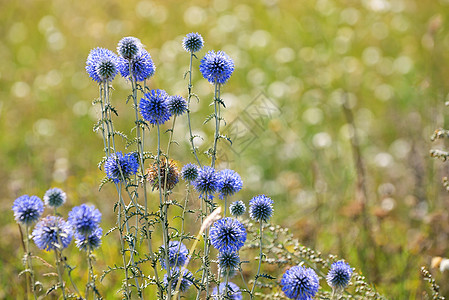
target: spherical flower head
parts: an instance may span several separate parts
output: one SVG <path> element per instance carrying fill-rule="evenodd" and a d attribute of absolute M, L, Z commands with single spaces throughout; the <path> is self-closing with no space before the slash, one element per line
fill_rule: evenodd
<path fill-rule="evenodd" d="M 159 189 L 159 167 L 160 169 L 161 185 L 162 189 L 166 188 L 168 190 L 172 190 L 179 181 L 179 172 L 177 167 L 174 161 L 170 160 L 167 167 L 165 158 L 160 162 L 160 167 L 158 166 L 157 162 L 151 165 L 146 171 L 148 181 L 152 184 L 153 188 Z M 165 177 L 168 180 L 165 184 Z"/>
<path fill-rule="evenodd" d="M 151 55 L 145 50 L 142 48 L 132 60 L 128 60 L 122 57 L 119 57 L 118 62 L 118 68 L 122 77 L 129 79 L 130 65 L 131 63 L 131 68 L 134 79 L 139 82 L 149 78 L 153 76 L 155 72 L 156 68 L 151 58 Z"/>
<path fill-rule="evenodd" d="M 220 270 L 221 276 L 232 276 L 236 273 L 235 272 L 239 267 L 240 262 L 240 258 L 238 252 L 230 251 L 220 251 L 218 257 L 218 262 Z"/>
<path fill-rule="evenodd" d="M 225 299 L 236 300 L 240 300 L 242 299 L 242 295 L 240 290 L 238 286 L 232 282 L 228 282 L 227 287 L 227 292 L 226 289 L 226 283 L 222 282 L 224 283 L 220 283 L 219 288 L 219 292 L 217 287 L 215 287 L 212 293 L 213 300 L 214 299 L 223 299 L 223 295 Z M 225 291 L 226 291 L 226 295 L 225 296 Z"/>
<path fill-rule="evenodd" d="M 44 210 L 44 204 L 41 199 L 36 196 L 23 195 L 16 199 L 13 204 L 12 208 L 16 222 L 25 225 L 29 225 L 35 222 L 39 219 L 42 214 Z"/>
<path fill-rule="evenodd" d="M 273 211 L 273 201 L 268 197 L 264 195 L 258 195 L 260 196 L 256 196 L 250 200 L 249 207 L 249 213 L 251 218 L 256 221 L 263 222 L 268 222 L 268 221 L 272 215 Z"/>
<path fill-rule="evenodd" d="M 234 63 L 232 59 L 223 51 L 219 51 L 216 53 L 212 50 L 207 53 L 202 59 L 200 65 L 200 71 L 205 79 L 207 79 L 211 84 L 215 84 L 216 82 L 220 84 L 225 84 L 228 80 L 232 74 L 234 70 Z"/>
<path fill-rule="evenodd" d="M 222 199 L 225 197 L 231 196 L 242 189 L 243 182 L 239 174 L 232 170 L 226 169 L 219 172 L 219 176 L 220 178 L 218 186 L 218 191 L 220 194 L 220 198 Z"/>
<path fill-rule="evenodd" d="M 142 47 L 141 41 L 137 38 L 133 37 L 123 37 L 119 42 L 117 47 L 117 51 L 120 56 L 127 60 L 131 60 L 135 58 Z"/>
<path fill-rule="evenodd" d="M 68 213 L 68 221 L 73 227 L 76 232 L 83 235 L 89 235 L 94 232 L 98 225 L 101 221 L 101 215 L 100 211 L 93 206 L 84 204 L 75 207 Z"/>
<path fill-rule="evenodd" d="M 198 168 L 196 165 L 189 163 L 184 166 L 181 171 L 181 175 L 184 180 L 190 182 L 194 181 L 197 179 L 199 172 Z"/>
<path fill-rule="evenodd" d="M 197 179 L 193 182 L 193 184 L 196 190 L 202 195 L 211 195 L 216 192 L 219 182 L 220 178 L 218 174 L 213 167 L 205 166 L 199 170 Z"/>
<path fill-rule="evenodd" d="M 105 166 L 104 166 L 107 177 L 117 183 L 121 181 L 124 182 L 132 175 L 136 174 L 139 166 L 136 155 L 134 153 L 130 153 L 123 155 L 120 151 L 110 155 L 105 163 Z"/>
<path fill-rule="evenodd" d="M 73 235 L 72 226 L 67 222 L 60 217 L 48 215 L 37 223 L 32 233 L 33 239 L 38 248 L 44 250 L 49 251 L 57 248 L 62 249 L 68 247 L 72 239 Z"/>
<path fill-rule="evenodd" d="M 107 49 L 98 47 L 90 51 L 86 63 L 86 70 L 90 77 L 96 82 L 101 83 L 112 81 L 115 77 L 117 73 L 118 69 L 118 57 L 111 51 Z"/>
<path fill-rule="evenodd" d="M 149 92 L 144 94 L 144 98 L 142 98 L 139 105 L 139 109 L 141 114 L 144 119 L 152 124 L 163 124 L 168 121 L 171 116 L 168 105 L 168 101 L 169 95 L 163 90 L 158 89 L 154 89 Z"/>
<path fill-rule="evenodd" d="M 210 237 L 212 245 L 217 249 L 222 252 L 223 251 L 235 252 L 239 250 L 244 244 L 246 240 L 247 234 L 245 229 L 243 225 L 237 220 L 233 218 L 227 217 L 216 221 L 210 228 Z"/>
<path fill-rule="evenodd" d="M 329 285 L 330 286 L 334 289 L 338 291 L 341 291 L 345 289 L 348 285 L 351 279 L 353 271 L 351 267 L 346 262 L 342 261 L 337 261 L 331 265 L 331 268 L 326 278 L 327 281 Z"/>
<path fill-rule="evenodd" d="M 182 267 L 186 261 L 188 256 L 188 251 L 185 245 L 182 243 L 178 241 L 170 241 L 169 244 L 169 263 L 170 267 Z M 160 260 L 161 264 L 161 265 L 165 270 L 166 268 L 166 264 L 164 246 L 162 246 L 161 253 L 162 256 Z"/>
<path fill-rule="evenodd" d="M 81 250 L 85 251 L 94 250 L 100 247 L 102 241 L 101 239 L 103 231 L 101 227 L 97 227 L 91 234 L 87 235 L 81 234 L 77 232 L 75 234 L 75 243 L 77 247 Z"/>
<path fill-rule="evenodd" d="M 180 115 L 184 114 L 187 110 L 187 104 L 186 100 L 182 97 L 178 95 L 173 96 L 169 97 L 168 104 L 169 110 L 172 115 L 180 116 Z"/>
<path fill-rule="evenodd" d="M 184 38 L 182 44 L 185 51 L 193 53 L 198 51 L 201 50 L 204 44 L 204 41 L 202 37 L 199 33 L 189 33 Z"/>
<path fill-rule="evenodd" d="M 318 291 L 319 287 L 319 279 L 317 275 L 314 270 L 310 268 L 306 268 L 298 265 L 291 268 L 286 271 L 283 276 L 281 282 L 282 290 L 288 298 L 292 299 L 305 300 L 311 300 L 315 295 Z"/>
<path fill-rule="evenodd" d="M 243 201 L 236 201 L 232 203 L 231 202 L 230 209 L 230 213 L 235 217 L 241 216 L 245 213 L 246 209 L 246 207 Z"/>
<path fill-rule="evenodd" d="M 50 188 L 52 189 L 47 190 L 43 198 L 45 204 L 51 207 L 58 207 L 64 204 L 66 200 L 67 197 L 65 192 L 58 188 Z"/>
<path fill-rule="evenodd" d="M 189 270 L 185 269 L 184 269 L 182 273 L 183 274 L 182 279 L 180 285 L 180 291 L 183 292 L 187 291 L 189 288 L 193 283 L 195 279 L 193 275 Z M 171 287 L 173 292 L 176 290 L 180 275 L 180 271 L 177 267 L 176 269 L 172 270 L 171 277 Z M 165 286 L 168 286 L 168 277 L 166 273 L 164 276 L 164 282 Z"/>

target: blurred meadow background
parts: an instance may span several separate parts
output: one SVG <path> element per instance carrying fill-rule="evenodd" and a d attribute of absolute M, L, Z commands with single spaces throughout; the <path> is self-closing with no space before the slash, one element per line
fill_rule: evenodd
<path fill-rule="evenodd" d="M 91 104 L 98 94 L 98 88 L 85 71 L 85 62 L 91 48 L 104 47 L 115 51 L 117 42 L 124 36 L 139 37 L 150 53 L 157 68 L 149 88 L 164 88 L 168 93 L 186 96 L 188 83 L 182 77 L 188 68 L 189 56 L 181 47 L 182 38 L 189 32 L 199 32 L 205 40 L 205 47 L 197 54 L 200 59 L 208 50 L 223 50 L 235 60 L 236 71 L 221 92 L 227 108 L 223 113 L 228 125 L 222 131 L 235 140 L 232 147 L 222 141 L 219 145 L 219 166 L 232 168 L 242 176 L 244 187 L 237 198 L 246 201 L 263 192 L 275 201 L 274 222 L 287 227 L 306 246 L 342 257 L 371 281 L 380 293 L 391 299 L 420 299 L 427 287 L 420 278 L 420 265 L 430 266 L 432 256 L 449 257 L 449 199 L 440 179 L 449 173 L 447 165 L 429 157 L 429 149 L 446 149 L 443 141 L 431 142 L 430 137 L 436 128 L 447 126 L 445 102 L 449 100 L 449 1 L 379 0 L 349 0 L 179 1 L 119 0 L 81 1 L 1 0 L 0 5 L 0 224 L 3 236 L 0 240 L 0 299 L 20 299 L 24 297 L 25 279 L 19 276 L 23 251 L 11 208 L 14 199 L 23 194 L 43 195 L 49 187 L 59 187 L 68 194 L 68 204 L 60 210 L 65 215 L 74 206 L 86 202 L 95 204 L 103 214 L 102 227 L 107 230 L 116 222 L 112 207 L 115 200 L 114 188 L 106 185 L 100 193 L 97 188 L 105 174 L 96 167 L 103 154 L 101 137 L 91 130 L 100 112 Z M 205 152 L 211 142 L 212 125 L 201 125 L 210 110 L 213 87 L 195 72 L 193 86 L 201 101 L 192 105 L 194 131 L 204 137 L 200 149 Z M 113 99 L 120 115 L 116 127 L 128 134 L 134 121 L 131 106 L 125 104 L 130 87 L 122 78 L 115 80 Z M 194 161 L 188 143 L 185 115 L 177 123 L 173 155 L 179 166 Z M 103 239 L 103 246 L 97 253 L 96 272 L 100 272 L 119 258 L 117 239 L 113 234 Z M 113 274 L 105 279 L 99 290 L 112 298 L 121 283 Z M 72 265 L 86 266 L 73 243 L 66 253 Z M 445 295 L 449 295 L 448 273 L 432 270 Z M 86 279 L 76 269 L 73 274 L 78 281 Z M 43 264 L 37 272 L 49 272 Z"/>

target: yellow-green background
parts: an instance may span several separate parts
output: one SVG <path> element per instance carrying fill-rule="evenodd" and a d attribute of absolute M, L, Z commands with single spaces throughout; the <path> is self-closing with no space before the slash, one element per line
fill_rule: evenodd
<path fill-rule="evenodd" d="M 205 47 L 197 54 L 201 58 L 207 50 L 225 50 L 234 60 L 237 68 L 221 94 L 228 106 L 223 115 L 229 124 L 243 114 L 244 108 L 262 92 L 276 107 L 276 114 L 265 120 L 262 127 L 243 136 L 257 136 L 236 156 L 224 142 L 220 143 L 228 162 L 221 160 L 221 167 L 228 166 L 240 173 L 244 181 L 244 189 L 236 198 L 247 202 L 253 196 L 264 192 L 275 201 L 275 221 L 289 228 L 306 245 L 327 253 L 338 254 L 359 270 L 363 267 L 368 280 L 374 283 L 378 291 L 393 299 L 420 299 L 425 286 L 419 278 L 420 265 L 429 265 L 432 256 L 448 256 L 449 219 L 447 196 L 440 183 L 447 170 L 444 164 L 430 159 L 428 153 L 431 148 L 444 148 L 443 144 L 431 143 L 429 137 L 436 128 L 444 126 L 448 91 L 449 1 L 375 0 L 351 1 L 288 1 L 284 0 L 248 1 L 62 1 L 4 1 L 0 3 L 0 177 L 1 221 L 2 237 L 0 241 L 0 299 L 22 298 L 26 280 L 17 276 L 22 267 L 20 258 L 23 254 L 18 231 L 10 209 L 15 198 L 22 194 L 35 194 L 41 197 L 49 187 L 58 186 L 68 193 L 68 204 L 60 211 L 64 215 L 75 205 L 86 202 L 95 203 L 103 213 L 103 227 L 110 228 L 115 219 L 112 209 L 115 198 L 113 187 L 107 187 L 100 193 L 97 188 L 103 174 L 96 166 L 102 157 L 102 140 L 91 130 L 98 114 L 91 104 L 98 92 L 97 85 L 89 79 L 84 69 L 86 57 L 91 49 L 99 46 L 114 50 L 118 41 L 125 36 L 136 36 L 145 44 L 157 67 L 149 87 L 166 89 L 170 94 L 187 94 L 183 75 L 188 66 L 188 54 L 181 49 L 181 40 L 187 32 L 200 32 L 205 40 Z M 360 234 L 362 224 L 355 202 L 356 177 L 350 145 L 351 128 L 347 124 L 341 107 L 342 91 L 348 92 L 348 101 L 353 112 L 366 172 L 371 229 L 379 255 L 361 263 L 359 254 L 368 248 Z M 210 136 L 212 127 L 201 123 L 211 111 L 212 87 L 196 72 L 194 76 L 194 90 L 202 100 L 193 106 L 194 127 L 205 137 Z M 113 100 L 121 115 L 116 121 L 117 128 L 129 134 L 133 119 L 132 107 L 124 104 L 130 88 L 123 79 L 116 79 Z M 181 165 L 193 160 L 186 144 L 186 117 L 177 120 L 176 139 L 180 144 L 172 152 Z M 107 264 L 119 259 L 117 239 L 110 235 L 98 253 L 99 272 Z M 114 295 L 120 277 L 110 277 L 99 288 L 104 294 Z M 444 293 L 448 293 L 447 276 L 434 269 L 434 273 Z M 84 259 L 72 245 L 67 254 L 74 265 Z M 147 150 L 154 151 L 155 136 L 153 131 Z M 377 274 L 371 272 L 374 263 L 379 268 Z M 52 270 L 39 267 L 42 274 Z M 181 185 L 174 195 L 182 195 Z"/>

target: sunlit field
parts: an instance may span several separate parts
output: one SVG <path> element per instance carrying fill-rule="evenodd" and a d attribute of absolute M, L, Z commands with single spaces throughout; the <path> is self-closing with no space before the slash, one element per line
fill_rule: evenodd
<path fill-rule="evenodd" d="M 223 139 L 219 141 L 216 165 L 219 169 L 230 168 L 240 173 L 244 188 L 232 199 L 247 202 L 256 195 L 265 194 L 274 200 L 274 213 L 270 222 L 287 228 L 301 244 L 327 255 L 332 254 L 344 259 L 387 299 L 424 299 L 426 293 L 432 294 L 430 286 L 421 276 L 421 267 L 425 265 L 440 286 L 440 295 L 449 296 L 448 270 L 441 271 L 437 257 L 449 258 L 449 196 L 442 179 L 449 174 L 447 163 L 430 155 L 432 149 L 447 150 L 444 139 L 430 140 L 436 129 L 448 127 L 449 75 L 449 1 L 376 0 L 346 1 L 319 0 L 209 1 L 44 1 L 38 0 L 0 2 L 0 204 L 2 236 L 0 240 L 0 299 L 26 299 L 26 275 L 18 276 L 24 268 L 22 237 L 11 208 L 15 199 L 24 194 L 42 196 L 50 187 L 59 187 L 67 193 L 67 203 L 57 211 L 64 216 L 75 206 L 85 203 L 94 204 L 102 213 L 102 227 L 105 233 L 116 224 L 117 217 L 112 207 L 117 200 L 115 185 L 109 183 L 98 189 L 106 173 L 97 166 L 104 157 L 102 136 L 92 129 L 102 111 L 91 102 L 98 97 L 98 84 L 90 79 L 85 69 L 88 53 L 97 46 L 115 50 L 121 37 L 132 36 L 140 39 L 152 57 L 157 70 L 147 85 L 152 89 L 164 89 L 172 95 L 186 95 L 188 82 L 184 77 L 189 67 L 189 55 L 180 45 L 186 33 L 199 32 L 205 42 L 194 63 L 193 87 L 200 100 L 191 102 L 192 128 L 202 139 L 196 139 L 200 160 L 209 161 L 205 153 L 214 142 L 214 123 L 202 124 L 213 108 L 213 86 L 203 78 L 198 70 L 199 60 L 210 50 L 224 50 L 235 62 L 235 71 L 222 90 L 221 96 L 225 104 L 221 132 L 232 140 L 232 145 Z M 117 75 L 112 98 L 119 115 L 113 122 L 125 134 L 133 133 L 134 112 L 127 100 L 130 90 L 129 82 Z M 170 156 L 181 167 L 196 160 L 191 151 L 186 115 L 177 119 Z M 95 272 L 100 276 L 108 267 L 121 262 L 118 234 L 114 232 L 103 238 L 102 246 L 96 251 Z M 46 291 L 55 279 L 55 270 L 44 262 L 54 263 L 54 255 L 33 247 L 35 270 Z M 74 280 L 82 287 L 87 279 L 85 258 L 72 243 L 66 251 Z M 96 284 L 104 299 L 119 298 L 122 274 L 113 272 Z M 247 253 L 248 268 L 253 276 L 257 267 L 257 251 Z M 193 215 L 186 224 L 186 232 L 196 236 L 200 225 Z M 172 226 L 182 226 L 176 215 L 183 211 L 176 207 L 168 215 Z M 149 208 L 158 210 L 159 194 L 154 191 L 149 194 Z M 184 197 L 185 184 L 181 181 L 173 191 L 173 197 Z M 192 194 L 189 209 L 200 209 L 200 203 L 196 194 Z M 151 134 L 145 140 L 155 155 L 156 136 Z M 154 299 L 156 287 L 146 289 L 146 299 Z M 158 247 L 162 242 L 156 228 L 154 244 Z M 166 132 L 161 143 L 166 147 L 169 136 Z M 196 292 L 190 291 L 185 298 L 195 299 Z M 57 299 L 60 293 L 49 294 L 48 299 Z M 279 271 L 268 265 L 264 272 Z M 127 142 L 117 139 L 118 146 L 124 147 Z M 282 271 L 274 281 L 280 281 Z"/>

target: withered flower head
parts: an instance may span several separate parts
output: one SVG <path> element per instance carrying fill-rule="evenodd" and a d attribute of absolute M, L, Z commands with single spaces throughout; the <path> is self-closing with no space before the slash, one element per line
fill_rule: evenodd
<path fill-rule="evenodd" d="M 170 160 L 167 167 L 165 158 L 161 159 L 160 167 L 161 185 L 162 189 L 166 188 L 168 190 L 172 190 L 179 181 L 179 172 L 177 166 L 173 160 Z M 153 163 L 146 171 L 148 177 L 148 181 L 152 184 L 153 188 L 159 189 L 158 172 L 158 166 L 157 162 Z M 168 180 L 165 186 L 165 178 Z M 168 172 L 166 177 L 166 171 Z"/>

